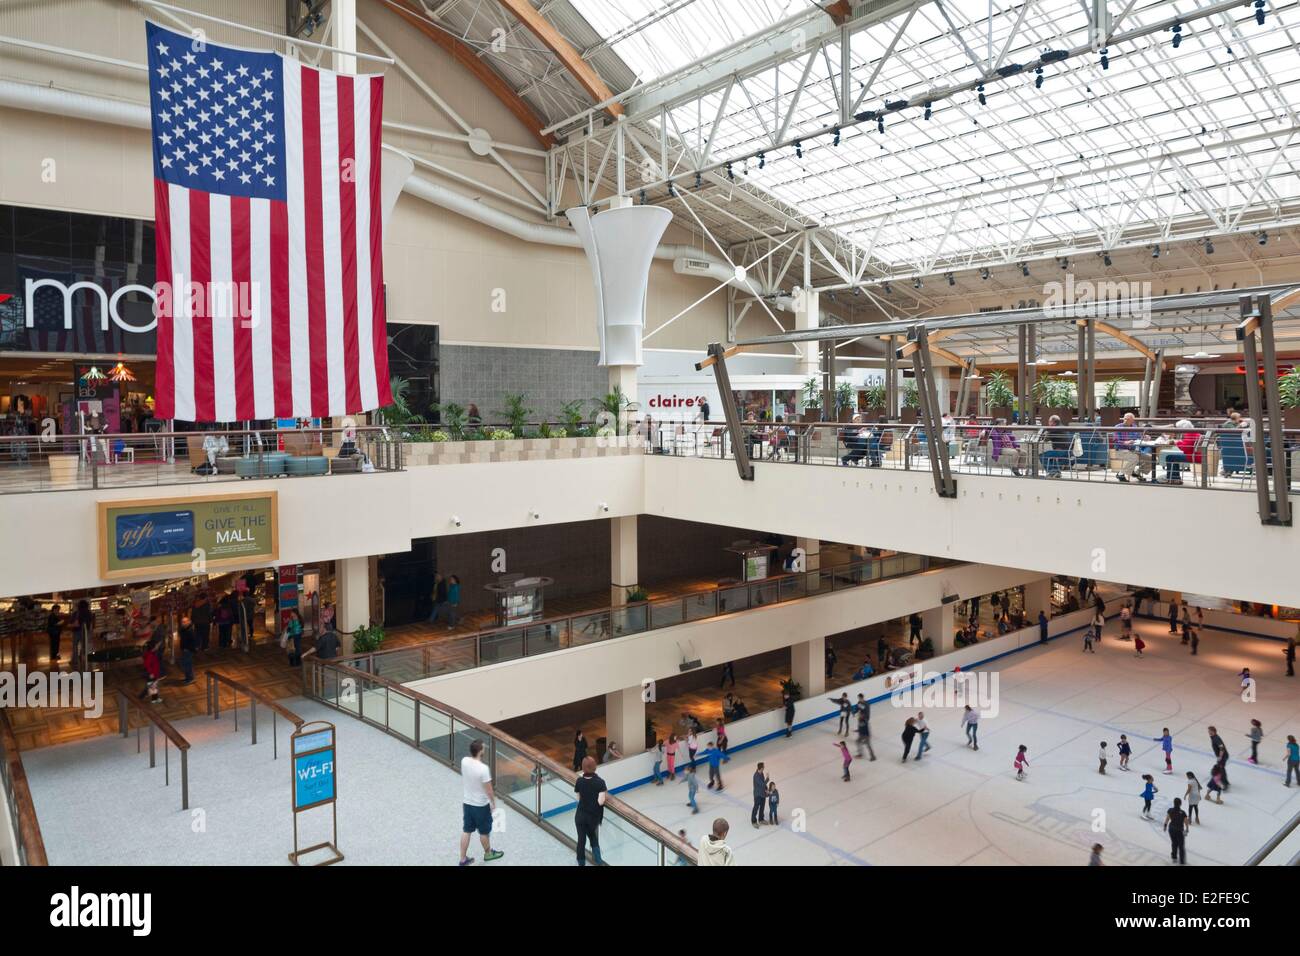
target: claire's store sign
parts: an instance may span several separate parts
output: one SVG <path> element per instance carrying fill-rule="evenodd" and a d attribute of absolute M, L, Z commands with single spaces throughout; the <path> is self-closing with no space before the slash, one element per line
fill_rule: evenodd
<path fill-rule="evenodd" d="M 673 393 L 657 393 L 646 400 L 645 406 L 649 409 L 660 412 L 698 412 L 705 404 L 710 404 L 706 396 L 700 395 L 689 396 Z"/>

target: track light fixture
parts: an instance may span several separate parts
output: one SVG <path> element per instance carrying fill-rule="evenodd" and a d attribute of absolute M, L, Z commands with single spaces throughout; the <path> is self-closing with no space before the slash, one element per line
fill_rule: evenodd
<path fill-rule="evenodd" d="M 668 196 L 674 198 L 676 197 L 675 183 L 669 182 L 667 186 Z"/>
<path fill-rule="evenodd" d="M 1263 26 L 1265 23 L 1265 4 L 1264 0 L 1254 0 L 1255 17 L 1257 24 Z"/>
<path fill-rule="evenodd" d="M 1204 241 L 1204 248 L 1205 254 L 1210 255 L 1214 253 L 1214 246 L 1212 240 L 1207 237 Z"/>
<path fill-rule="evenodd" d="M 833 136 L 832 145 L 835 147 L 839 147 L 841 140 L 841 131 L 839 127 L 836 127 L 833 132 Z"/>
<path fill-rule="evenodd" d="M 1036 76 L 1035 81 L 1035 89 L 1041 89 L 1044 81 L 1044 73 L 1042 67 L 1038 66 L 1035 71 Z"/>
<path fill-rule="evenodd" d="M 892 288 L 890 282 L 886 281 L 883 286 L 883 290 L 886 295 L 892 294 Z"/>
<path fill-rule="evenodd" d="M 1151 246 L 1152 259 L 1158 259 L 1161 253 L 1160 246 L 1158 244 Z"/>
<path fill-rule="evenodd" d="M 729 181 L 734 182 L 735 178 L 732 163 L 728 162 L 725 167 L 726 173 L 728 177 Z"/>
<path fill-rule="evenodd" d="M 1028 277 L 1030 273 L 1027 263 L 1022 262 L 1020 265 L 1021 272 L 1024 277 Z"/>
<path fill-rule="evenodd" d="M 1107 251 L 1103 251 L 1102 256 L 1104 265 L 1108 267 L 1112 265 L 1112 261 L 1110 253 Z"/>
<path fill-rule="evenodd" d="M 980 268 L 980 276 L 982 280 L 988 280 L 990 277 L 990 270 L 986 267 Z"/>
<path fill-rule="evenodd" d="M 794 145 L 797 158 L 802 159 L 803 155 L 802 145 L 800 140 L 795 140 Z"/>
<path fill-rule="evenodd" d="M 924 105 L 924 119 L 927 120 L 931 119 L 932 113 L 932 106 L 931 102 L 927 101 Z"/>
<path fill-rule="evenodd" d="M 1265 246 L 1268 241 L 1268 235 L 1266 231 L 1260 230 L 1256 235 L 1258 244 L 1261 246 Z"/>
<path fill-rule="evenodd" d="M 1173 48 L 1178 49 L 1182 40 L 1182 27 L 1181 23 L 1175 22 L 1172 27 L 1173 37 Z"/>
<path fill-rule="evenodd" d="M 1102 70 L 1108 70 L 1110 62 L 1107 48 L 1102 48 L 1100 52 L 1100 62 Z"/>
<path fill-rule="evenodd" d="M 949 286 L 955 286 L 955 279 L 953 273 L 949 272 L 945 276 Z"/>
<path fill-rule="evenodd" d="M 912 284 L 914 289 L 921 289 L 923 285 L 922 281 L 919 277 L 915 277 Z"/>
<path fill-rule="evenodd" d="M 765 153 L 761 151 L 758 154 L 758 167 L 761 171 L 765 166 Z"/>
<path fill-rule="evenodd" d="M 639 197 L 641 205 L 645 205 L 647 201 L 646 192 L 645 188 L 639 191 Z"/>
<path fill-rule="evenodd" d="M 1062 270 L 1068 270 L 1070 265 L 1068 257 L 1061 257 L 1059 261 L 1060 266 Z"/>
<path fill-rule="evenodd" d="M 699 190 L 702 186 L 702 173 L 698 171 L 695 174 L 694 185 L 694 189 Z"/>
<path fill-rule="evenodd" d="M 885 127 L 883 114 L 877 114 L 877 127 L 878 133 L 883 134 L 885 130 Z"/>
<path fill-rule="evenodd" d="M 984 107 L 987 103 L 984 84 L 980 83 L 977 88 L 979 104 Z"/>

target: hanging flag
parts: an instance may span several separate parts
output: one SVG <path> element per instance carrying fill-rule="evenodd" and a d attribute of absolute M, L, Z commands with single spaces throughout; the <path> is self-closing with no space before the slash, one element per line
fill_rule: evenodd
<path fill-rule="evenodd" d="M 155 196 L 158 298 L 156 416 L 198 422 L 342 415 L 375 409 L 391 402 L 383 292 L 380 163 L 383 77 L 355 76 L 314 68 L 282 54 L 221 46 L 147 22 Z"/>

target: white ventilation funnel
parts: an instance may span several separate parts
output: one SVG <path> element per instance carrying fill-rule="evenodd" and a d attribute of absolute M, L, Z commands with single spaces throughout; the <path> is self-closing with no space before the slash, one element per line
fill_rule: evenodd
<path fill-rule="evenodd" d="M 658 244 L 672 217 L 669 209 L 643 205 L 609 209 L 592 218 L 585 206 L 575 207 L 566 211 L 566 215 L 581 241 L 592 270 L 596 295 L 596 314 L 601 353 L 600 364 L 606 366 L 640 366 L 642 362 L 642 339 L 649 272 Z"/>
<path fill-rule="evenodd" d="M 381 151 L 381 222 L 386 228 L 398 198 L 407 182 L 414 173 L 414 163 L 408 156 L 385 145 Z"/>

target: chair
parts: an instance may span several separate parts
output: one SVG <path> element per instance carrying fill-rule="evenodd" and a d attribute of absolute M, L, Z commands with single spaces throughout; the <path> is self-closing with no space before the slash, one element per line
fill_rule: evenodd
<path fill-rule="evenodd" d="M 1242 481 L 1253 473 L 1253 468 L 1247 455 L 1242 434 L 1224 433 L 1217 436 L 1216 442 L 1220 452 L 1220 460 L 1224 478 L 1240 475 Z"/>

